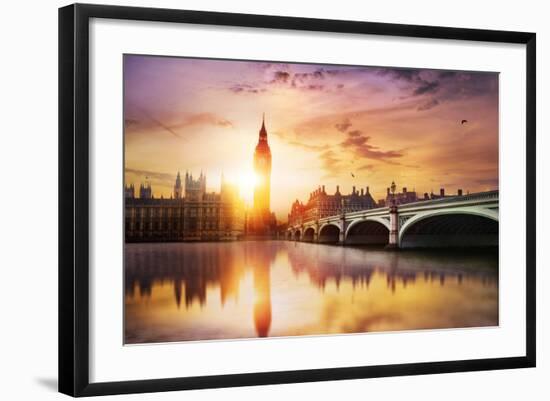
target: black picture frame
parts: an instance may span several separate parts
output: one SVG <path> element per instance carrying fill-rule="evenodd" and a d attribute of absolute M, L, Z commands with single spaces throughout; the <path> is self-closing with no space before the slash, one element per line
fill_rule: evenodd
<path fill-rule="evenodd" d="M 242 386 L 410 375 L 534 367 L 536 362 L 536 336 L 535 295 L 536 269 L 535 253 L 536 235 L 535 197 L 536 95 L 536 34 L 532 33 L 349 21 L 258 15 L 115 6 L 74 4 L 59 9 L 59 295 L 59 391 L 72 396 L 86 396 Z M 524 44 L 526 48 L 526 144 L 527 157 L 526 230 L 526 355 L 514 357 L 389 365 L 253 373 L 94 383 L 89 382 L 89 179 L 89 70 L 89 23 L 91 18 L 150 21 L 245 27 L 426 38 Z"/>

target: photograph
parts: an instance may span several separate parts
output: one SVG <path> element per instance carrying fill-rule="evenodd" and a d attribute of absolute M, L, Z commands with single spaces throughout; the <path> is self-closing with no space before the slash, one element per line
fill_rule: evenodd
<path fill-rule="evenodd" d="M 499 325 L 499 73 L 418 68 L 213 59 L 129 54 L 123 55 L 124 220 L 124 344 L 240 339 L 488 327 Z"/>

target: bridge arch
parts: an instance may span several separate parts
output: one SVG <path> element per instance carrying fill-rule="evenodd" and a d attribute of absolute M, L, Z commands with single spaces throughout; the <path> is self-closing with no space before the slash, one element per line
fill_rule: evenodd
<path fill-rule="evenodd" d="M 301 231 L 299 229 L 294 231 L 294 240 L 299 241 L 301 238 Z"/>
<path fill-rule="evenodd" d="M 312 242 L 314 241 L 315 235 L 315 231 L 314 227 L 309 227 L 304 230 L 303 239 L 303 241 Z"/>
<path fill-rule="evenodd" d="M 286 239 L 291 240 L 293 239 L 293 232 L 289 230 L 286 234 Z"/>
<path fill-rule="evenodd" d="M 345 239 L 346 244 L 388 244 L 390 227 L 389 221 L 379 217 L 366 217 L 368 218 L 358 219 L 351 222 L 346 230 Z"/>
<path fill-rule="evenodd" d="M 451 209 L 421 212 L 405 221 L 399 231 L 398 242 L 400 248 L 421 247 L 460 247 L 483 246 L 498 246 L 498 213 L 492 210 L 481 208 L 456 208 Z"/>
<path fill-rule="evenodd" d="M 337 224 L 328 223 L 321 226 L 319 230 L 318 239 L 318 243 L 338 243 L 340 238 L 340 228 Z"/>

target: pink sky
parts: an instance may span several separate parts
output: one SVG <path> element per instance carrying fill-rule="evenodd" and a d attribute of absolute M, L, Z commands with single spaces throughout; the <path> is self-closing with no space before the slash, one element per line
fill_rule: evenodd
<path fill-rule="evenodd" d="M 449 194 L 459 189 L 474 192 L 498 188 L 498 73 L 447 71 L 439 70 L 213 60 L 127 55 L 124 60 L 125 142 L 125 180 L 138 186 L 148 178 L 156 196 L 169 197 L 177 171 L 199 174 L 202 169 L 207 175 L 208 190 L 219 191 L 221 173 L 240 186 L 243 197 L 250 202 L 252 189 L 246 184 L 251 173 L 253 153 L 264 111 L 273 161 L 271 206 L 280 220 L 285 221 L 291 204 L 296 198 L 306 201 L 309 193 L 319 185 L 325 185 L 329 193 L 339 184 L 342 192 L 348 193 L 354 185 L 359 188 L 370 187 L 375 199 L 383 197 L 392 180 L 398 185 L 420 193 L 437 191 L 443 186 Z"/>

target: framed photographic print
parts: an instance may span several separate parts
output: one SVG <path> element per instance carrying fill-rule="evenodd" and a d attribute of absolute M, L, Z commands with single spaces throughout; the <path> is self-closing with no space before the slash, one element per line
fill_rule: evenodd
<path fill-rule="evenodd" d="M 535 366 L 535 33 L 529 33 L 224 13 L 77 4 L 59 9 L 59 391 L 74 396 L 83 396 L 528 367 Z"/>

